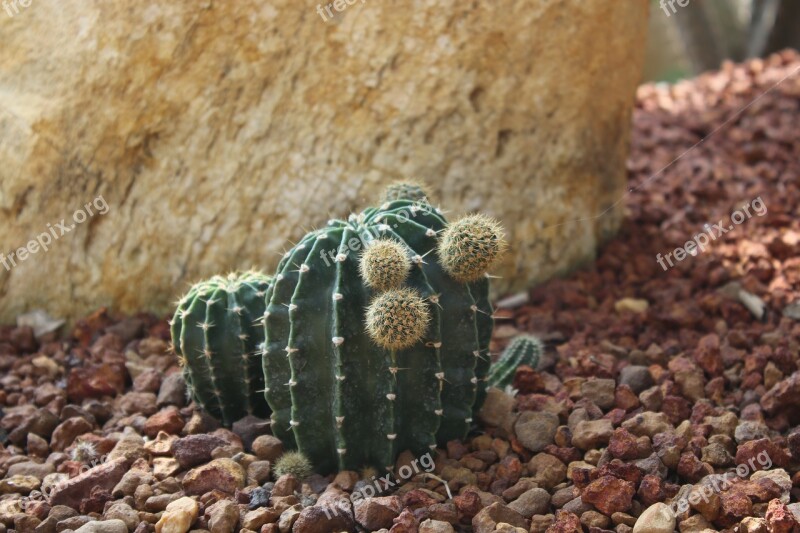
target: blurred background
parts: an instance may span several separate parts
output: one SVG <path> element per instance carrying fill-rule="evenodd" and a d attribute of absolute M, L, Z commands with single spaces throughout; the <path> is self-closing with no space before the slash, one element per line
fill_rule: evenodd
<path fill-rule="evenodd" d="M 717 69 L 723 60 L 741 61 L 747 58 L 763 57 L 786 48 L 800 49 L 800 2 L 793 0 L 688 0 L 682 0 L 683 8 L 677 1 L 651 0 L 647 52 L 643 81 L 663 81 L 672 82 L 694 76 L 704 71 Z"/>

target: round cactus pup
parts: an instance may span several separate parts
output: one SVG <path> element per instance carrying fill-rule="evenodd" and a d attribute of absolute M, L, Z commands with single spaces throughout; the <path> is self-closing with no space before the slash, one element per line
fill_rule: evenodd
<path fill-rule="evenodd" d="M 414 345 L 422 338 L 426 331 L 430 319 L 430 315 L 425 302 L 416 291 L 409 289 L 394 289 L 386 292 L 375 298 L 367 309 L 366 318 L 366 324 L 367 330 L 373 340 L 379 345 L 390 350 L 401 350 Z"/>
<path fill-rule="evenodd" d="M 412 264 L 407 252 L 407 247 L 396 241 L 389 239 L 380 239 L 371 243 L 362 253 L 359 265 L 361 276 L 368 287 L 380 292 L 399 287 L 404 283 L 409 274 Z"/>
<path fill-rule="evenodd" d="M 441 236 L 438 247 L 439 257 L 443 268 L 451 277 L 463 283 L 473 282 L 483 277 L 503 252 L 506 246 L 502 227 L 495 219 L 481 214 L 473 214 L 465 217 L 448 225 Z"/>

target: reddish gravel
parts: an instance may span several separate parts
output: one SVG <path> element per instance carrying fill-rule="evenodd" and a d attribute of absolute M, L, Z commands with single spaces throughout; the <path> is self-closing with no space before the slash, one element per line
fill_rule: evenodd
<path fill-rule="evenodd" d="M 501 310 L 493 347 L 498 351 L 518 332 L 535 332 L 547 342 L 548 354 L 536 369 L 521 366 L 515 378 L 516 396 L 492 389 L 475 434 L 466 443 L 452 442 L 435 455 L 435 474 L 449 483 L 418 474 L 382 497 L 348 503 L 332 516 L 325 505 L 348 498 L 369 484 L 360 473 L 343 472 L 334 478 L 284 476 L 272 481 L 272 465 L 284 450 L 261 420 L 245 420 L 226 431 L 188 404 L 174 357 L 169 354 L 167 322 L 152 316 L 115 317 L 103 309 L 81 321 L 63 341 L 51 333 L 36 340 L 30 328 L 0 327 L 0 531 L 62 532 L 239 531 L 284 532 L 348 531 L 437 532 L 615 531 L 619 533 L 719 530 L 758 532 L 797 532 L 800 510 L 800 382 L 800 143 L 800 55 L 787 53 L 735 66 L 674 86 L 644 86 L 639 90 L 629 164 L 631 193 L 623 200 L 628 217 L 618 237 L 606 245 L 592 267 L 534 288 L 524 306 Z M 714 238 L 706 249 L 665 270 L 656 261 L 719 221 L 734 228 Z M 748 203 L 751 215 L 732 225 L 731 215 Z M 414 459 L 403 453 L 398 466 Z M 674 504 L 677 516 L 660 503 Z"/>

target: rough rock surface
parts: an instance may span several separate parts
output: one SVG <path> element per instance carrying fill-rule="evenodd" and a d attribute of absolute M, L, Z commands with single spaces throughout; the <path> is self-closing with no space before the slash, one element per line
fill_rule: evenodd
<path fill-rule="evenodd" d="M 0 73 L 0 237 L 6 256 L 63 219 L 71 226 L 73 213 L 102 194 L 109 212 L 89 218 L 9 271 L 0 268 L 0 321 L 10 321 L 21 312 L 41 307 L 60 317 L 75 319 L 100 305 L 112 304 L 123 311 L 166 310 L 186 282 L 235 267 L 274 267 L 286 243 L 333 214 L 342 217 L 372 201 L 384 184 L 409 176 L 431 182 L 436 201 L 455 214 L 477 209 L 504 219 L 514 248 L 499 267 L 497 289 L 521 288 L 593 258 L 597 245 L 619 226 L 622 204 L 593 220 L 622 197 L 632 107 L 643 60 L 648 3 L 525 0 L 429 1 L 407 8 L 379 2 L 357 3 L 327 23 L 315 11 L 316 3 L 259 1 L 142 3 L 130 0 L 92 4 L 39 0 L 3 22 Z"/>

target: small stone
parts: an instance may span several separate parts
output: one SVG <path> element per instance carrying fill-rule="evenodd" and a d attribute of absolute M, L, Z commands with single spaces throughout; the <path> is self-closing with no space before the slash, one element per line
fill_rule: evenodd
<path fill-rule="evenodd" d="M 172 454 L 183 469 L 191 468 L 211 460 L 211 454 L 214 449 L 220 447 L 227 445 L 227 441 L 219 436 L 208 434 L 196 434 L 177 439 L 172 445 Z"/>
<path fill-rule="evenodd" d="M 7 476 L 10 477 L 19 475 L 22 476 L 32 476 L 42 480 L 48 475 L 55 472 L 55 466 L 51 463 L 37 463 L 30 461 L 19 462 L 8 467 Z"/>
<path fill-rule="evenodd" d="M 636 436 L 640 436 L 645 435 L 651 438 L 656 434 L 670 431 L 674 432 L 674 428 L 664 413 L 645 411 L 624 422 L 622 426 Z"/>
<path fill-rule="evenodd" d="M 649 507 L 640 515 L 635 524 L 633 529 L 633 533 L 671 533 L 675 530 L 676 518 L 669 506 L 661 502 L 653 504 Z"/>
<path fill-rule="evenodd" d="M 247 466 L 247 474 L 248 480 L 251 480 L 260 485 L 270 479 L 271 469 L 270 461 L 254 461 Z"/>
<path fill-rule="evenodd" d="M 628 312 L 639 313 L 643 313 L 647 311 L 649 306 L 649 302 L 643 299 L 623 298 L 616 301 L 614 305 L 615 311 L 618 313 Z"/>
<path fill-rule="evenodd" d="M 581 384 L 581 395 L 592 402 L 603 410 L 607 410 L 614 406 L 615 400 L 615 388 L 616 382 L 612 379 L 600 379 L 598 378 L 585 381 Z"/>
<path fill-rule="evenodd" d="M 277 479 L 273 487 L 272 492 L 272 496 L 288 496 L 292 495 L 300 489 L 301 484 L 297 477 L 292 474 L 284 474 Z"/>
<path fill-rule="evenodd" d="M 585 527 L 603 529 L 607 528 L 610 523 L 610 518 L 596 511 L 585 511 L 580 517 L 580 521 Z"/>
<path fill-rule="evenodd" d="M 231 429 L 240 439 L 245 449 L 252 449 L 253 443 L 257 437 L 268 433 L 272 422 L 268 419 L 262 419 L 252 415 L 248 415 L 234 422 Z"/>
<path fill-rule="evenodd" d="M 790 533 L 797 530 L 800 526 L 791 511 L 787 508 L 786 504 L 777 499 L 769 502 L 765 517 L 768 529 L 770 533 Z"/>
<path fill-rule="evenodd" d="M 86 523 L 74 531 L 76 533 L 128 533 L 128 528 L 125 522 L 118 519 L 111 519 L 113 520 L 95 521 L 91 521 Z M 60 528 L 61 524 L 60 522 L 58 526 Z"/>
<path fill-rule="evenodd" d="M 456 533 L 453 527 L 450 523 L 436 520 L 427 519 L 421 523 L 418 529 L 419 533 Z"/>
<path fill-rule="evenodd" d="M 138 513 L 128 504 L 120 501 L 121 502 L 114 502 L 105 512 L 103 517 L 107 520 L 120 520 L 126 524 L 128 531 L 134 531 L 140 521 Z"/>
<path fill-rule="evenodd" d="M 394 496 L 387 497 L 380 497 L 361 499 L 356 500 L 353 504 L 354 513 L 356 522 L 366 529 L 372 531 L 383 528 L 391 528 L 393 521 L 399 514 L 403 507 L 400 497 Z"/>
<path fill-rule="evenodd" d="M 144 441 L 139 435 L 127 435 L 120 439 L 108 455 L 109 460 L 121 460 L 127 463 L 132 463 L 138 459 L 146 457 L 147 453 L 144 447 Z"/>
<path fill-rule="evenodd" d="M 169 504 L 161 517 L 155 525 L 155 529 L 156 533 L 186 533 L 197 518 L 199 513 L 199 503 L 190 497 L 184 496 L 173 501 Z"/>
<path fill-rule="evenodd" d="M 16 493 L 26 495 L 39 488 L 41 484 L 41 480 L 36 477 L 32 476 L 14 475 L 0 480 L 0 495 Z"/>
<path fill-rule="evenodd" d="M 630 365 L 620 369 L 619 383 L 629 386 L 633 391 L 634 393 L 639 394 L 650 387 L 652 387 L 654 383 L 648 367 L 639 365 Z"/>
<path fill-rule="evenodd" d="M 582 450 L 592 450 L 607 445 L 614 431 L 613 423 L 609 420 L 604 418 L 599 420 L 583 421 L 579 422 L 573 430 L 572 445 Z"/>
<path fill-rule="evenodd" d="M 581 498 L 584 502 L 594 505 L 600 511 L 609 516 L 615 512 L 627 512 L 631 507 L 632 499 L 635 493 L 635 486 L 632 482 L 626 481 L 610 475 L 606 475 L 593 481 L 582 491 Z"/>
<path fill-rule="evenodd" d="M 515 425 L 515 429 L 519 442 L 526 448 L 534 453 L 542 451 L 548 445 L 552 444 L 559 424 L 559 418 L 555 414 L 544 412 L 524 411 L 519 417 Z"/>
<path fill-rule="evenodd" d="M 238 506 L 232 500 L 223 499 L 205 509 L 205 514 L 208 518 L 208 528 L 211 533 L 232 533 L 240 518 Z"/>
<path fill-rule="evenodd" d="M 98 487 L 105 490 L 111 491 L 121 479 L 127 469 L 127 463 L 122 460 L 112 460 L 94 467 L 79 475 L 55 486 L 50 493 L 50 505 L 65 505 L 75 508 L 79 508 L 81 501 L 93 488 Z"/>
<path fill-rule="evenodd" d="M 549 508 L 551 498 L 549 493 L 545 490 L 541 488 L 534 488 L 525 492 L 518 498 L 508 505 L 508 508 L 517 512 L 525 518 L 529 518 L 536 514 L 545 514 Z"/>
<path fill-rule="evenodd" d="M 186 405 L 186 385 L 183 377 L 180 372 L 174 372 L 163 379 L 158 392 L 157 401 L 157 406 L 162 407 L 168 405 L 173 405 L 178 407 L 182 407 Z"/>
<path fill-rule="evenodd" d="M 279 458 L 283 454 L 284 450 L 283 444 L 278 438 L 271 435 L 260 435 L 253 440 L 252 450 L 259 459 L 266 460 L 273 462 Z"/>
<path fill-rule="evenodd" d="M 477 415 L 480 422 L 487 426 L 494 427 L 498 427 L 510 432 L 512 428 L 515 418 L 513 411 L 515 403 L 515 398 L 497 388 L 492 387 L 487 389 L 486 398 L 483 405 Z"/>
<path fill-rule="evenodd" d="M 245 472 L 241 465 L 230 459 L 220 458 L 214 460 L 207 464 L 191 470 L 186 475 L 181 482 L 187 494 L 194 495 L 200 495 L 215 489 L 232 494 L 237 490 L 245 487 Z"/>
<path fill-rule="evenodd" d="M 472 521 L 472 525 L 474 533 L 490 533 L 494 532 L 497 524 L 502 522 L 507 523 L 515 527 L 527 528 L 528 526 L 524 517 L 516 511 L 500 503 L 494 503 L 486 507 L 473 517 Z"/>
<path fill-rule="evenodd" d="M 162 431 L 168 434 L 179 434 L 184 427 L 185 423 L 177 407 L 173 406 L 168 406 L 148 418 L 144 426 L 144 432 L 149 438 L 154 438 Z"/>
<path fill-rule="evenodd" d="M 326 533 L 334 531 L 338 532 L 343 531 L 353 531 L 355 528 L 355 522 L 351 513 L 335 507 L 326 510 L 317 504 L 306 508 L 301 511 L 294 524 L 293 533 Z"/>
<path fill-rule="evenodd" d="M 33 433 L 28 433 L 26 447 L 28 454 L 33 457 L 46 458 L 50 452 L 50 448 L 47 440 Z"/>
<path fill-rule="evenodd" d="M 555 521 L 547 530 L 548 533 L 583 533 L 583 529 L 578 515 L 564 510 L 560 510 L 556 512 Z"/>
<path fill-rule="evenodd" d="M 242 519 L 242 525 L 245 529 L 258 530 L 265 524 L 277 522 L 281 515 L 274 509 L 263 507 L 258 509 L 247 512 Z"/>

